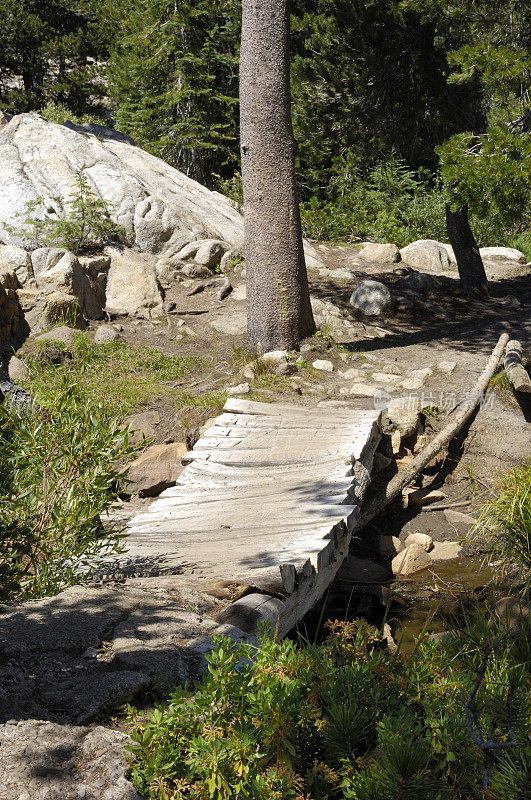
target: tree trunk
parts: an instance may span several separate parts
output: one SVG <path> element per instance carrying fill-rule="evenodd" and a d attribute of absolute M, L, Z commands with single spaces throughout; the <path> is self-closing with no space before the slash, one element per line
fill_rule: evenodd
<path fill-rule="evenodd" d="M 467 206 L 463 206 L 453 213 L 449 204 L 446 204 L 446 224 L 449 241 L 453 248 L 457 264 L 462 288 L 467 291 L 484 296 L 489 296 L 488 284 L 485 271 L 479 249 L 469 223 Z"/>
<path fill-rule="evenodd" d="M 310 302 L 303 246 L 294 164 L 295 147 L 291 119 L 289 56 L 289 0 L 242 0 L 242 36 L 240 58 L 240 103 L 242 175 L 244 207 L 247 302 L 247 344 L 250 349 L 261 347 L 264 352 L 273 349 L 295 349 L 304 337 L 313 334 L 315 327 Z"/>

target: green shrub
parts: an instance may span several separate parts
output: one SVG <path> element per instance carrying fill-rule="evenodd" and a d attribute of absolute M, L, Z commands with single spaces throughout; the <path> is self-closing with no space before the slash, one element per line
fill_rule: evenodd
<path fill-rule="evenodd" d="M 105 121 L 98 115 L 85 114 L 77 115 L 70 110 L 67 106 L 59 102 L 49 101 L 47 105 L 38 112 L 43 118 L 52 123 L 62 124 L 69 121 L 76 125 L 82 125 L 86 123 L 94 123 L 100 125 L 105 124 Z"/>
<path fill-rule="evenodd" d="M 419 641 L 412 656 L 392 655 L 381 647 L 378 633 L 364 622 L 330 623 L 331 634 L 322 645 L 298 645 L 291 641 L 276 642 L 271 635 L 262 635 L 259 649 L 218 638 L 209 659 L 208 674 L 194 694 L 181 688 L 172 695 L 168 708 L 157 708 L 133 733 L 131 777 L 138 792 L 156 800 L 305 800 L 434 800 L 482 798 L 480 786 L 491 763 L 469 736 L 463 707 L 480 675 L 472 712 L 481 731 L 490 730 L 495 742 L 507 742 L 509 725 L 513 725 L 518 744 L 509 789 L 515 793 L 499 797 L 520 797 L 526 773 L 517 765 L 526 738 L 526 690 L 523 666 L 530 653 L 524 643 L 487 629 L 485 618 L 442 643 Z"/>
<path fill-rule="evenodd" d="M 69 208 L 64 208 L 60 218 L 53 218 L 42 214 L 43 200 L 41 196 L 27 203 L 20 230 L 10 225 L 10 231 L 20 236 L 28 237 L 38 246 L 46 246 L 63 247 L 77 254 L 98 251 L 109 241 L 121 241 L 125 235 L 125 229 L 113 222 L 110 217 L 110 210 L 106 202 L 94 194 L 85 173 L 86 167 L 84 166 L 75 172 L 77 187 L 67 202 Z"/>
<path fill-rule="evenodd" d="M 118 552 L 120 548 L 120 534 L 102 530 L 100 515 L 111 506 L 124 482 L 120 465 L 135 451 L 128 441 L 128 434 L 98 406 L 85 404 L 74 388 L 61 392 L 47 411 L 35 406 L 25 409 L 5 403 L 0 405 L 0 594 L 1 600 L 33 598 L 53 594 L 89 575 L 96 560 L 103 555 Z"/>
<path fill-rule="evenodd" d="M 524 586 L 524 591 L 527 595 L 531 590 L 531 459 L 527 459 L 523 464 L 510 470 L 499 477 L 495 487 L 495 497 L 484 505 L 480 519 L 480 531 L 486 530 L 489 534 L 486 543 L 489 549 L 502 560 L 501 567 L 502 574 L 516 563 L 519 567 L 518 575 Z"/>

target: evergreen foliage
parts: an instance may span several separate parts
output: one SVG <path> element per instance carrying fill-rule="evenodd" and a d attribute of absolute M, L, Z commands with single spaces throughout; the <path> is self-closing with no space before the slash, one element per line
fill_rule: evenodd
<path fill-rule="evenodd" d="M 104 94 L 97 62 L 106 55 L 108 31 L 105 26 L 99 0 L 4 0 L 0 5 L 0 107 L 11 114 L 40 109 L 51 101 L 65 104 L 73 113 L 84 114 L 90 106 L 103 111 L 97 102 Z"/>
<path fill-rule="evenodd" d="M 64 208 L 61 215 L 57 218 L 48 216 L 42 212 L 43 201 L 41 197 L 27 203 L 21 229 L 16 229 L 17 233 L 31 240 L 34 245 L 41 246 L 63 247 L 76 254 L 94 252 L 102 249 L 103 245 L 111 241 L 119 241 L 125 236 L 126 230 L 112 221 L 107 203 L 93 192 L 86 174 L 86 167 L 84 166 L 75 172 L 76 186 L 68 201 L 68 208 Z"/>
<path fill-rule="evenodd" d="M 132 779 L 139 792 L 155 800 L 334 800 L 466 800 L 483 797 L 485 777 L 499 788 L 492 800 L 524 799 L 529 757 L 526 753 L 526 662 L 529 658 L 529 642 L 524 635 L 487 627 L 485 618 L 468 621 L 442 644 L 420 638 L 412 655 L 390 654 L 379 644 L 379 634 L 363 622 L 331 623 L 331 634 L 321 646 L 275 640 L 269 635 L 262 636 L 259 650 L 250 645 L 234 646 L 229 640 L 217 639 L 209 661 L 208 675 L 194 694 L 180 688 L 172 695 L 169 706 L 140 721 L 134 733 Z M 480 748 L 469 733 L 464 708 L 466 703 L 478 730 L 486 730 L 494 747 Z M 517 744 L 508 746 L 512 729 Z"/>
<path fill-rule="evenodd" d="M 130 135 L 149 150 L 197 180 L 209 184 L 213 171 L 230 178 L 237 163 L 237 116 L 236 111 L 238 88 L 239 0 L 185 0 L 176 4 L 161 0 L 141 0 L 135 3 L 122 0 L 124 11 L 121 35 L 116 39 L 108 71 L 111 95 L 116 105 L 117 127 Z"/>

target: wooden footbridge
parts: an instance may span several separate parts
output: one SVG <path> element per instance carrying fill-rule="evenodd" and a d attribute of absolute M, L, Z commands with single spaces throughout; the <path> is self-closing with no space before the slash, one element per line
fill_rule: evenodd
<path fill-rule="evenodd" d="M 254 587 L 252 592 L 231 605 L 225 612 L 224 620 L 250 631 L 261 618 L 270 619 L 284 634 L 311 609 L 332 581 L 348 551 L 351 534 L 360 521 L 360 505 L 369 482 L 374 453 L 380 438 L 380 412 L 325 407 L 311 408 L 228 399 L 223 412 L 186 456 L 188 463 L 175 486 L 163 492 L 147 511 L 130 520 L 125 561 L 136 565 L 156 563 L 163 572 L 174 574 L 193 572 L 196 579 L 232 581 Z"/>

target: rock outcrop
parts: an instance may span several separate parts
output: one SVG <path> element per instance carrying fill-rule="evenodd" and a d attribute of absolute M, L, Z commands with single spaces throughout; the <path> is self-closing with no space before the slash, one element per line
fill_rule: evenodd
<path fill-rule="evenodd" d="M 192 241 L 211 240 L 225 243 L 225 248 L 241 253 L 243 246 L 243 218 L 229 199 L 208 189 L 134 144 L 131 139 L 111 129 L 93 125 L 76 126 L 70 123 L 62 125 L 49 122 L 36 114 L 31 113 L 14 116 L 0 130 L 0 185 L 4 188 L 0 197 L 0 242 L 32 249 L 36 246 L 29 233 L 22 237 L 18 231 L 28 203 L 43 197 L 41 216 L 55 219 L 60 215 L 76 187 L 75 172 L 85 166 L 85 173 L 92 191 L 108 205 L 113 221 L 126 229 L 127 244 L 147 253 L 177 252 Z M 306 255 L 309 266 L 323 266 L 314 248 L 306 244 Z M 201 259 L 209 260 L 212 256 L 212 247 L 202 246 Z"/>

